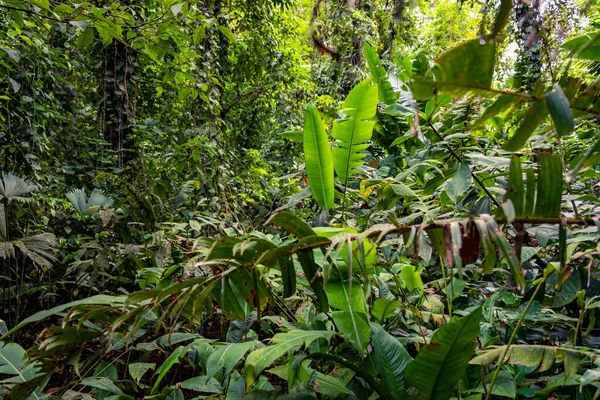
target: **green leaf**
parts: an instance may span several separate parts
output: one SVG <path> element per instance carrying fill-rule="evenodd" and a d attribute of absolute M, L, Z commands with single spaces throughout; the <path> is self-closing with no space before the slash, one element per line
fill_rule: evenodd
<path fill-rule="evenodd" d="M 436 66 L 433 70 L 437 80 L 420 77 L 414 77 L 412 84 L 413 93 L 416 100 L 428 100 L 435 97 L 438 92 L 444 92 L 456 96 L 471 92 L 486 94 L 491 85 L 494 71 L 495 57 L 495 44 L 491 41 L 481 44 L 479 39 L 474 39 L 462 43 L 443 54 L 436 60 Z"/>
<path fill-rule="evenodd" d="M 523 98 L 518 96 L 507 94 L 503 94 L 496 99 L 484 112 L 481 116 L 472 126 L 473 129 L 476 129 L 480 127 L 489 119 L 501 114 L 523 101 Z"/>
<path fill-rule="evenodd" d="M 49 0 L 30 0 L 31 3 L 36 6 L 42 9 L 49 11 L 51 11 L 50 7 L 50 3 Z"/>
<path fill-rule="evenodd" d="M 365 56 L 373 82 L 377 84 L 378 88 L 379 100 L 387 105 L 391 105 L 395 103 L 396 95 L 390 82 L 389 82 L 387 73 L 381 65 L 381 61 L 369 43 L 365 43 L 364 48 Z"/>
<path fill-rule="evenodd" d="M 390 399 L 405 399 L 404 390 L 405 370 L 412 359 L 402 344 L 395 338 L 388 333 L 379 325 L 375 323 L 370 323 L 372 335 L 372 341 L 376 364 L 383 383 L 386 387 Z"/>
<path fill-rule="evenodd" d="M 89 28 L 87 28 L 78 36 L 77 43 L 77 48 L 81 50 L 93 43 L 94 37 L 94 33 L 93 29 Z"/>
<path fill-rule="evenodd" d="M 266 225 L 272 224 L 293 234 L 300 238 L 316 235 L 315 231 L 303 220 L 297 216 L 287 211 L 283 211 L 276 214 L 269 218 L 265 224 Z"/>
<path fill-rule="evenodd" d="M 323 312 L 327 312 L 329 308 L 327 296 L 323 288 L 323 278 L 319 273 L 319 266 L 315 263 L 313 249 L 309 249 L 298 252 L 297 256 L 306 277 L 318 300 L 320 309 Z"/>
<path fill-rule="evenodd" d="M 594 143 L 588 150 L 585 155 L 574 169 L 568 174 L 568 179 L 571 181 L 575 181 L 580 172 L 581 172 L 587 168 L 599 163 L 600 163 L 600 135 Z"/>
<path fill-rule="evenodd" d="M 294 142 L 303 142 L 304 138 L 304 133 L 300 131 L 286 131 L 279 134 L 280 136 L 288 139 Z"/>
<path fill-rule="evenodd" d="M 309 105 L 307 109 L 304 126 L 304 146 L 306 170 L 311 189 L 316 202 L 322 208 L 326 210 L 330 209 L 334 202 L 334 164 L 331 151 L 323 123 L 320 118 L 318 111 L 313 105 Z"/>
<path fill-rule="evenodd" d="M 448 184 L 446 192 L 449 198 L 456 204 L 460 196 L 464 195 L 470 186 L 472 181 L 472 177 L 469 165 L 465 163 L 457 164 L 456 171 L 453 177 Z"/>
<path fill-rule="evenodd" d="M 139 384 L 140 380 L 147 371 L 155 368 L 156 364 L 154 363 L 149 363 L 140 362 L 136 363 L 132 363 L 128 365 L 128 369 L 131 377 Z"/>
<path fill-rule="evenodd" d="M 206 27 L 203 25 L 199 25 L 194 29 L 192 37 L 192 41 L 194 45 L 198 45 L 204 39 L 206 32 Z"/>
<path fill-rule="evenodd" d="M 151 394 L 156 394 L 162 380 L 172 367 L 174 365 L 178 363 L 180 359 L 183 354 L 184 347 L 177 347 L 171 354 L 155 372 L 154 375 L 158 375 L 158 376 L 152 388 Z"/>
<path fill-rule="evenodd" d="M 513 278 L 521 292 L 524 293 L 525 287 L 524 271 L 521 267 L 515 251 L 509 243 L 503 233 L 498 226 L 495 220 L 491 219 L 487 221 L 488 231 L 490 236 L 503 256 L 506 260 L 510 267 L 513 275 Z"/>
<path fill-rule="evenodd" d="M 562 159 L 559 154 L 553 154 L 546 152 L 539 154 L 538 169 L 538 179 L 535 212 L 535 217 L 560 217 L 563 185 L 563 168 Z"/>
<path fill-rule="evenodd" d="M 504 201 L 510 200 L 514 208 L 516 218 L 524 216 L 525 207 L 524 206 L 525 197 L 523 181 L 523 173 L 521 167 L 521 163 L 520 159 L 517 155 L 513 155 L 510 166 L 509 175 Z"/>
<path fill-rule="evenodd" d="M 596 61 L 600 61 L 600 31 L 596 31 L 570 40 L 565 43 L 560 47 L 571 52 L 571 57 L 577 55 L 577 58 Z M 587 46 L 586 49 L 582 47 Z"/>
<path fill-rule="evenodd" d="M 509 20 L 510 12 L 512 8 L 512 0 L 501 0 L 500 9 L 496 17 L 492 31 L 491 36 L 490 34 L 489 39 L 495 38 L 504 28 Z"/>
<path fill-rule="evenodd" d="M 495 396 L 512 398 L 512 399 L 516 398 L 517 392 L 517 387 L 516 383 L 514 379 L 510 373 L 506 371 L 500 371 L 496 380 L 493 388 L 491 394 Z M 487 388 L 489 388 L 491 383 L 493 374 L 489 374 L 486 378 L 486 385 L 485 387 L 482 385 L 474 389 L 469 391 L 469 393 L 476 393 L 487 394 Z"/>
<path fill-rule="evenodd" d="M 430 343 L 422 348 L 418 355 L 407 367 L 405 377 L 406 394 L 418 399 L 426 399 L 445 400 L 451 397 L 458 381 L 464 374 L 474 349 L 474 340 L 479 334 L 479 326 L 482 314 L 481 307 L 478 307 L 467 316 L 444 325 L 435 332 Z"/>
<path fill-rule="evenodd" d="M 364 313 L 366 312 L 365 305 L 365 298 L 363 290 L 359 282 L 355 282 L 350 286 L 349 281 L 334 281 L 330 280 L 327 284 L 325 288 L 330 306 L 339 309 L 343 310 L 351 308 L 359 312 Z"/>
<path fill-rule="evenodd" d="M 377 85 L 371 83 L 371 79 L 369 78 L 356 85 L 350 92 L 343 104 L 342 109 L 343 117 L 334 123 L 332 135 L 336 140 L 332 149 L 334 168 L 343 185 L 347 187 L 349 179 L 359 172 L 356 168 L 363 165 L 363 160 L 366 155 L 365 150 L 370 146 L 366 142 L 370 140 L 375 122 L 371 120 L 375 117 L 377 106 Z"/>
<path fill-rule="evenodd" d="M 347 310 L 341 311 L 335 311 L 331 313 L 334 321 L 339 331 L 345 338 L 349 339 L 350 344 L 364 357 L 366 353 L 368 342 L 369 344 L 371 333 L 366 314 L 358 312 L 349 307 Z"/>
<path fill-rule="evenodd" d="M 423 283 L 420 274 L 415 266 L 409 265 L 405 265 L 401 270 L 402 278 L 408 290 L 412 292 L 414 290 L 423 286 Z"/>
<path fill-rule="evenodd" d="M 255 350 L 248 355 L 245 362 L 245 378 L 248 389 L 260 373 L 280 358 L 292 351 L 298 350 L 301 346 L 308 346 L 314 341 L 323 338 L 328 340 L 336 333 L 332 331 L 312 331 L 292 330 L 286 333 L 279 333 L 274 336 L 272 340 L 272 345 Z"/>
<path fill-rule="evenodd" d="M 568 100 L 563 90 L 559 84 L 554 84 L 554 90 L 546 95 L 546 104 L 555 125 L 557 133 L 559 137 L 569 134 L 574 131 L 574 122 L 573 117 Z"/>
<path fill-rule="evenodd" d="M 248 351 L 253 350 L 255 346 L 255 342 L 245 342 L 243 343 L 237 343 L 218 346 L 214 352 L 208 357 L 206 365 L 206 373 L 207 377 L 214 377 L 221 369 L 225 368 L 225 376 L 227 376 Z"/>
<path fill-rule="evenodd" d="M 203 376 L 198 377 L 194 377 L 180 383 L 180 387 L 184 389 L 191 390 L 199 392 L 222 394 L 224 390 L 218 380 L 213 377 Z"/>
<path fill-rule="evenodd" d="M 394 300 L 383 298 L 377 298 L 374 302 L 371 311 L 373 317 L 377 319 L 381 324 L 385 319 L 394 315 L 396 310 L 400 307 L 401 303 L 399 300 Z"/>
<path fill-rule="evenodd" d="M 504 147 L 505 150 L 514 152 L 519 150 L 524 146 L 535 130 L 546 118 L 548 113 L 548 110 L 544 101 L 539 100 L 535 100 L 534 103 L 525 114 L 523 119 L 520 125 Z"/>
<path fill-rule="evenodd" d="M 31 323 L 40 321 L 48 317 L 56 315 L 63 312 L 64 310 L 81 305 L 111 305 L 115 307 L 122 307 L 127 296 L 125 296 L 96 295 L 85 299 L 75 301 L 58 306 L 48 310 L 41 311 L 23 320 L 13 328 L 6 334 L 2 336 L 2 338 Z"/>
<path fill-rule="evenodd" d="M 174 16 L 177 16 L 181 11 L 181 10 L 185 3 L 176 3 L 178 4 L 173 4 L 170 8 L 170 9 Z"/>
<path fill-rule="evenodd" d="M 232 43 L 235 43 L 236 41 L 235 35 L 233 33 L 230 29 L 229 27 L 223 25 L 219 25 L 218 28 L 221 33 L 225 36 L 226 36 L 228 40 Z"/>
<path fill-rule="evenodd" d="M 18 63 L 20 59 L 20 52 L 17 50 L 6 48 L 0 48 L 2 50 L 16 63 Z"/>
<path fill-rule="evenodd" d="M 123 393 L 113 382 L 113 381 L 108 378 L 104 377 L 88 377 L 83 379 L 80 383 L 82 385 L 87 386 L 106 391 L 113 394 L 118 395 L 122 395 Z"/>
<path fill-rule="evenodd" d="M 3 380 L 2 383 L 21 383 L 26 382 L 36 377 L 40 371 L 41 363 L 37 362 L 33 363 L 27 363 L 28 359 L 25 351 L 18 343 L 8 343 L 0 342 L 0 374 L 7 375 L 11 377 Z"/>

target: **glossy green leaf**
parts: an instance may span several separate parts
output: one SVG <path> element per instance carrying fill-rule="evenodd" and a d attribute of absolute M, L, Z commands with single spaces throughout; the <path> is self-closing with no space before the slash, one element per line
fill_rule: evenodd
<path fill-rule="evenodd" d="M 328 300 L 330 306 L 337 309 L 345 310 L 350 308 L 362 313 L 366 313 L 365 298 L 364 293 L 359 281 L 354 281 L 351 286 L 349 281 L 330 280 L 327 284 L 325 288 Z"/>
<path fill-rule="evenodd" d="M 396 310 L 400 307 L 401 303 L 399 300 L 393 300 L 385 298 L 377 298 L 374 302 L 371 309 L 371 313 L 375 319 L 381 323 L 386 319 L 394 315 Z"/>
<path fill-rule="evenodd" d="M 331 313 L 334 321 L 339 331 L 362 356 L 366 355 L 367 346 L 370 340 L 371 333 L 366 314 L 358 312 L 350 308 L 343 311 L 335 311 Z"/>
<path fill-rule="evenodd" d="M 415 266 L 407 265 L 402 268 L 401 271 L 402 279 L 407 289 L 411 292 L 416 289 L 421 288 L 423 284 L 420 274 Z"/>
<path fill-rule="evenodd" d="M 577 56 L 577 58 L 596 61 L 600 61 L 600 32 L 597 31 L 577 37 L 566 42 L 560 47 L 566 50 L 569 50 L 571 56 Z"/>
<path fill-rule="evenodd" d="M 326 210 L 330 209 L 334 202 L 334 164 L 331 151 L 323 122 L 322 122 L 317 109 L 313 105 L 309 105 L 307 109 L 304 126 L 304 146 L 306 170 L 311 189 L 316 202 L 322 208 Z"/>
<path fill-rule="evenodd" d="M 402 344 L 395 338 L 388 333 L 378 324 L 374 323 L 370 323 L 372 338 L 373 350 L 378 371 L 381 376 L 382 383 L 386 386 L 388 395 L 390 399 L 404 399 L 404 374 L 407 367 L 412 358 Z"/>
<path fill-rule="evenodd" d="M 457 383 L 464 373 L 474 350 L 474 340 L 479 334 L 479 326 L 482 314 L 482 310 L 479 306 L 467 316 L 451 322 L 436 330 L 430 343 L 422 348 L 416 358 L 408 364 L 405 376 L 405 392 L 409 397 L 419 399 L 446 400 L 450 398 L 454 392 Z"/>
<path fill-rule="evenodd" d="M 370 146 L 367 142 L 371 139 L 373 129 L 375 122 L 371 120 L 375 117 L 377 106 L 377 85 L 372 83 L 370 78 L 355 86 L 348 95 L 342 106 L 343 117 L 334 123 L 332 135 L 336 140 L 332 149 L 334 168 L 342 184 L 347 187 L 350 178 L 358 173 L 357 168 L 363 165 L 365 155 L 364 151 Z"/>
<path fill-rule="evenodd" d="M 554 90 L 546 95 L 546 104 L 555 125 L 557 133 L 559 137 L 569 134 L 574 131 L 574 121 L 568 100 L 563 90 L 559 84 L 554 84 Z"/>

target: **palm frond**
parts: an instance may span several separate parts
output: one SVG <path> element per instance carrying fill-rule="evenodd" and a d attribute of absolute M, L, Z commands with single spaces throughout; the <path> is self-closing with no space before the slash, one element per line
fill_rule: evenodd
<path fill-rule="evenodd" d="M 43 233 L 15 240 L 11 243 L 16 247 L 37 266 L 42 266 L 51 267 L 53 261 L 56 261 L 55 255 L 57 244 L 57 240 L 54 234 L 50 233 Z"/>
<path fill-rule="evenodd" d="M 38 188 L 37 186 L 28 182 L 12 172 L 7 173 L 3 173 L 0 182 L 0 195 L 5 198 L 10 202 L 14 200 L 24 202 L 30 201 L 31 199 L 23 196 Z"/>
<path fill-rule="evenodd" d="M 114 200 L 107 196 L 101 191 L 97 189 L 94 189 L 88 198 L 84 189 L 75 189 L 65 195 L 71 203 L 79 215 L 90 215 L 97 211 L 100 208 L 105 207 L 103 208 L 110 207 L 114 202 Z"/>

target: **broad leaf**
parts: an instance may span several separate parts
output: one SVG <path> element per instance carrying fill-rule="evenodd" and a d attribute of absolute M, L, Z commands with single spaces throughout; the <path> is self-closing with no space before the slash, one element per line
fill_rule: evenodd
<path fill-rule="evenodd" d="M 366 353 L 368 343 L 370 339 L 371 333 L 366 314 L 358 312 L 349 307 L 347 310 L 341 311 L 335 311 L 331 313 L 334 321 L 340 333 L 346 337 L 353 346 L 363 357 Z"/>
<path fill-rule="evenodd" d="M 304 125 L 304 147 L 306 170 L 311 189 L 316 202 L 322 208 L 326 210 L 330 209 L 334 202 L 334 166 L 332 155 L 324 125 L 320 118 L 318 111 L 313 105 L 309 105 L 307 109 Z"/>
<path fill-rule="evenodd" d="M 428 399 L 445 400 L 451 397 L 459 379 L 464 374 L 474 349 L 474 340 L 479 334 L 479 325 L 482 314 L 482 310 L 479 306 L 467 316 L 444 325 L 435 332 L 430 343 L 423 347 L 415 359 L 408 365 L 405 376 L 406 393 L 413 398 L 420 399 Z"/>
<path fill-rule="evenodd" d="M 376 364 L 384 385 L 385 385 L 390 399 L 404 399 L 404 374 L 407 366 L 412 359 L 402 344 L 395 338 L 388 333 L 379 325 L 375 323 L 370 323 L 372 334 L 372 341 L 375 357 Z"/>
<path fill-rule="evenodd" d="M 342 106 L 343 117 L 334 123 L 332 135 L 336 140 L 332 149 L 335 170 L 343 185 L 347 186 L 349 179 L 358 173 L 357 168 L 363 165 L 363 160 L 366 155 L 365 151 L 369 146 L 367 142 L 371 139 L 373 129 L 375 122 L 371 120 L 375 117 L 377 106 L 377 85 L 372 83 L 369 78 L 355 86 L 348 95 Z"/>

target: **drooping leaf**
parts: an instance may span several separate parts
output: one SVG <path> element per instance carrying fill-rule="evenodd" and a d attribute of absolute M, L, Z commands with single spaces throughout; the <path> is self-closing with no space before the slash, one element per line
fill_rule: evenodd
<path fill-rule="evenodd" d="M 132 379 L 139 383 L 144 374 L 149 370 L 154 369 L 156 365 L 155 363 L 150 363 L 139 362 L 135 363 L 130 363 L 128 366 L 129 373 Z"/>
<path fill-rule="evenodd" d="M 474 349 L 474 340 L 479 334 L 479 325 L 482 314 L 481 307 L 477 307 L 467 316 L 444 325 L 435 332 L 430 343 L 423 347 L 415 359 L 407 365 L 405 377 L 405 393 L 414 399 L 448 400 L 452 395 L 459 379 L 464 374 Z"/>
<path fill-rule="evenodd" d="M 554 90 L 546 95 L 546 104 L 555 125 L 558 136 L 561 137 L 574 131 L 574 122 L 573 117 L 568 100 L 562 88 L 559 84 L 554 84 Z"/>
<path fill-rule="evenodd" d="M 535 100 L 533 105 L 526 111 L 521 123 L 504 147 L 505 150 L 514 152 L 519 150 L 524 146 L 535 130 L 546 118 L 548 114 L 548 110 L 544 101 L 540 100 Z"/>
<path fill-rule="evenodd" d="M 578 58 L 596 61 L 600 61 L 600 32 L 597 31 L 577 37 L 566 42 L 560 47 L 570 51 L 570 56 L 572 57 L 576 55 Z"/>
<path fill-rule="evenodd" d="M 539 159 L 537 192 L 535 210 L 535 216 L 542 217 L 557 217 L 560 215 L 561 207 L 563 184 L 563 168 L 562 159 L 559 154 L 553 154 L 546 152 L 539 154 Z"/>
<path fill-rule="evenodd" d="M 525 207 L 524 206 L 525 197 L 523 181 L 523 176 L 520 159 L 518 156 L 514 155 L 511 161 L 508 181 L 506 189 L 506 194 L 504 198 L 504 202 L 510 200 L 514 208 L 516 218 L 517 217 L 524 216 Z"/>
<path fill-rule="evenodd" d="M 154 376 L 158 375 L 157 377 L 151 391 L 152 395 L 156 393 L 162 380 L 169 371 L 175 364 L 179 363 L 180 359 L 183 355 L 184 347 L 181 346 L 176 348 L 162 364 L 155 370 Z"/>
<path fill-rule="evenodd" d="M 513 95 L 507 94 L 503 94 L 498 97 L 483 113 L 479 119 L 471 126 L 474 129 L 481 127 L 489 119 L 503 113 L 511 108 L 523 100 L 523 98 Z"/>
<path fill-rule="evenodd" d="M 333 138 L 337 139 L 332 149 L 334 168 L 342 184 L 346 187 L 350 179 L 359 172 L 355 169 L 363 164 L 363 160 L 366 155 L 364 152 L 369 146 L 366 142 L 370 140 L 375 122 L 371 120 L 375 117 L 377 106 L 377 85 L 372 83 L 370 79 L 366 79 L 357 85 L 351 90 L 343 104 L 342 109 L 343 117 L 335 122 L 332 133 Z"/>
<path fill-rule="evenodd" d="M 280 358 L 292 351 L 299 349 L 302 346 L 307 346 L 314 341 L 321 338 L 329 340 L 336 332 L 330 331 L 312 331 L 292 330 L 286 333 L 279 333 L 274 336 L 272 340 L 272 344 L 266 347 L 255 350 L 248 355 L 245 362 L 245 378 L 247 387 L 250 387 L 256 378 L 263 370 L 271 365 Z"/>
<path fill-rule="evenodd" d="M 388 333 L 379 325 L 375 323 L 370 323 L 372 334 L 372 340 L 376 363 L 384 385 L 385 385 L 390 399 L 404 399 L 404 374 L 408 364 L 412 359 L 402 344 L 396 339 Z"/>
<path fill-rule="evenodd" d="M 322 312 L 327 312 L 329 308 L 328 299 L 323 286 L 323 278 L 319 271 L 319 268 L 314 259 L 314 254 L 312 249 L 309 249 L 298 252 L 297 256 L 306 277 L 317 298 L 320 308 Z"/>
<path fill-rule="evenodd" d="M 304 147 L 306 170 L 311 189 L 316 202 L 322 208 L 326 210 L 330 209 L 334 202 L 334 164 L 330 147 L 324 125 L 320 118 L 318 110 L 313 105 L 309 105 L 306 112 L 304 127 Z"/>
<path fill-rule="evenodd" d="M 525 285 L 524 272 L 520 265 L 520 261 L 517 257 L 515 250 L 508 242 L 495 220 L 491 219 L 487 221 L 488 231 L 490 236 L 511 268 L 513 278 L 521 292 L 524 293 L 525 289 Z"/>

